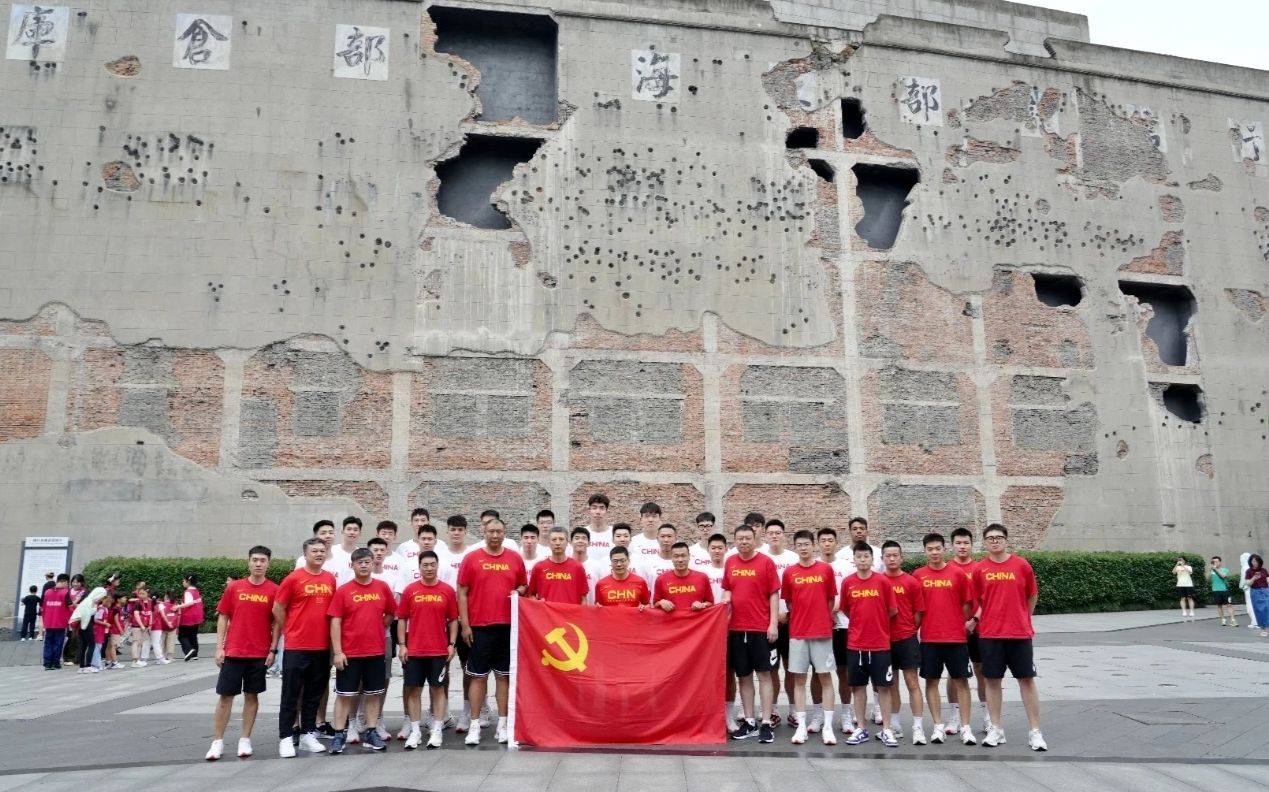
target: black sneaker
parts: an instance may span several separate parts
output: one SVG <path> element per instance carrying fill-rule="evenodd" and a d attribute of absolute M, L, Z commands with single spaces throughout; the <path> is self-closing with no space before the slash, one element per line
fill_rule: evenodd
<path fill-rule="evenodd" d="M 758 731 L 754 724 L 745 719 L 741 719 L 738 728 L 729 736 L 734 740 L 744 740 L 756 736 Z"/>
<path fill-rule="evenodd" d="M 319 737 L 323 737 L 330 738 L 335 736 L 337 732 L 329 722 L 323 722 L 316 727 L 316 732 Z"/>
<path fill-rule="evenodd" d="M 196 655 L 196 649 L 192 648 L 186 652 L 184 656 L 184 661 L 187 662 L 194 658 Z"/>
<path fill-rule="evenodd" d="M 772 743 L 774 740 L 774 731 L 769 723 L 763 723 L 758 730 L 758 739 L 759 743 Z"/>

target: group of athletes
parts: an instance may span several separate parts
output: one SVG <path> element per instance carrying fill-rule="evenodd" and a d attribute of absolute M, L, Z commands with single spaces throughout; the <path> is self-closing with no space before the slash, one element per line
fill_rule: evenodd
<path fill-rule="evenodd" d="M 867 520 L 853 518 L 844 538 L 832 527 L 787 532 L 782 521 L 751 512 L 727 539 L 710 513 L 698 514 L 690 536 L 665 520 L 657 503 L 643 504 L 638 525 L 608 524 L 609 499 L 599 492 L 588 499 L 588 524 L 569 530 L 545 509 L 512 540 L 496 510 L 480 515 L 482 542 L 469 545 L 468 521 L 460 514 L 447 518 L 443 538 L 424 507 L 412 511 L 409 539 L 396 546 L 398 525 L 383 520 L 363 546 L 361 519 L 348 516 L 338 531 L 330 520 L 316 522 L 293 571 L 278 585 L 266 578 L 272 552 L 261 545 L 248 551 L 248 576 L 229 583 L 218 605 L 215 737 L 205 759 L 220 759 L 234 698 L 244 696 L 238 757 L 252 756 L 251 734 L 269 666 L 281 666 L 280 756 L 293 758 L 300 751 L 341 754 L 349 743 L 382 752 L 393 738 L 381 717 L 394 658 L 402 664 L 404 719 L 397 737 L 407 749 L 440 747 L 446 727 L 466 734 L 465 745 L 479 745 L 482 728 L 494 727 L 496 742 L 507 743 L 512 593 L 554 602 L 695 611 L 720 606 L 729 608 L 725 712 L 730 739 L 772 743 L 781 721 L 776 705 L 781 687 L 786 692 L 791 742 L 799 745 L 818 732 L 824 745 L 835 745 L 839 728 L 850 746 L 876 739 L 893 748 L 902 740 L 900 678 L 907 689 L 913 746 L 952 740 L 993 747 L 1004 744 L 1001 683 L 1007 670 L 1018 682 L 1029 727 L 1028 747 L 1043 752 L 1031 619 L 1039 589 L 1028 561 L 1009 552 L 1005 526 L 992 524 L 983 531 L 984 558 L 973 559 L 974 535 L 964 528 L 923 537 L 926 565 L 907 574 L 899 542 L 869 543 Z M 451 664 L 460 661 L 463 708 L 456 717 L 448 712 Z M 981 739 L 971 725 L 970 678 L 975 679 L 984 724 Z M 331 670 L 335 676 L 333 714 L 327 719 Z M 489 676 L 494 680 L 496 711 L 487 702 Z"/>

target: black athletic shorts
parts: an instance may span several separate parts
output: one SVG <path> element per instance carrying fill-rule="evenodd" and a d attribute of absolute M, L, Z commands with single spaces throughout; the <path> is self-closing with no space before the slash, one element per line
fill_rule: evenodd
<path fill-rule="evenodd" d="M 1033 643 L 1031 639 L 1002 639 L 980 638 L 980 646 L 982 657 L 982 671 L 985 679 L 1002 679 L 1007 668 L 1015 679 L 1036 677 L 1036 671 L 1033 655 Z"/>
<path fill-rule="evenodd" d="M 471 646 L 463 639 L 460 630 L 456 643 L 456 654 L 459 661 L 460 667 L 465 668 L 466 664 L 471 652 Z"/>
<path fill-rule="evenodd" d="M 728 668 L 740 678 L 747 677 L 756 672 L 768 672 L 774 668 L 777 661 L 776 649 L 768 641 L 766 632 L 748 632 L 734 631 L 728 633 L 728 645 L 727 654 Z"/>
<path fill-rule="evenodd" d="M 431 657 L 409 657 L 406 662 L 403 673 L 405 687 L 421 687 L 426 684 L 434 688 L 441 687 L 446 684 L 448 671 L 449 658 L 445 656 L 433 656 Z"/>
<path fill-rule="evenodd" d="M 234 696 L 241 693 L 256 694 L 266 691 L 266 669 L 265 658 L 238 658 L 226 657 L 219 671 L 216 687 L 216 693 L 221 696 Z"/>
<path fill-rule="evenodd" d="M 1178 586 L 1177 589 L 1178 597 L 1183 598 L 1194 598 L 1195 590 L 1193 586 L 1185 587 Z"/>
<path fill-rule="evenodd" d="M 966 642 L 968 654 L 971 662 L 977 664 L 982 662 L 979 640 L 979 637 L 976 631 L 968 633 Z"/>
<path fill-rule="evenodd" d="M 789 624 L 786 622 L 777 626 L 777 639 L 774 647 L 780 660 L 787 664 L 789 654 L 790 642 Z"/>
<path fill-rule="evenodd" d="M 465 665 L 465 673 L 469 676 L 482 677 L 491 672 L 504 676 L 509 675 L 510 657 L 510 624 L 497 624 L 472 628 L 473 641 L 469 657 Z"/>
<path fill-rule="evenodd" d="M 832 644 L 834 659 L 836 665 L 838 669 L 846 669 L 849 661 L 847 650 L 848 633 L 848 629 L 840 628 L 835 628 L 832 633 Z"/>
<path fill-rule="evenodd" d="M 1231 603 L 1230 591 L 1212 591 L 1213 605 L 1219 606 L 1230 605 Z"/>
<path fill-rule="evenodd" d="M 891 657 L 893 668 L 900 670 L 913 670 L 919 668 L 921 661 L 921 648 L 917 637 L 913 635 L 903 640 L 891 643 Z"/>
<path fill-rule="evenodd" d="M 890 651 L 863 651 L 850 649 L 848 653 L 848 682 L 851 687 L 859 687 L 866 686 L 870 682 L 877 687 L 889 687 L 893 680 L 893 672 Z"/>
<path fill-rule="evenodd" d="M 967 643 L 922 643 L 920 647 L 921 651 L 920 677 L 929 680 L 936 680 L 941 678 L 945 667 L 949 679 L 969 679 L 973 674 L 972 664 L 969 658 Z"/>
<path fill-rule="evenodd" d="M 335 679 L 335 693 L 339 696 L 352 696 L 362 693 L 374 695 L 384 692 L 387 686 L 387 671 L 382 654 L 363 657 L 349 657 L 343 670 L 336 670 Z"/>

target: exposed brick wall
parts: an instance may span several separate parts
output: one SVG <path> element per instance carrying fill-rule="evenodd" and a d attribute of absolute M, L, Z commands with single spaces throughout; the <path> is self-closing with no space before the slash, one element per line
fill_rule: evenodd
<path fill-rule="evenodd" d="M 1013 375 L 998 378 L 993 389 L 992 405 L 998 472 L 1003 475 L 1030 476 L 1090 475 L 1097 472 L 1099 465 L 1096 448 L 1097 415 L 1092 403 L 1075 404 L 1067 394 L 1063 377 Z"/>
<path fill-rule="evenodd" d="M 408 507 L 424 506 L 429 510 L 433 524 L 442 530 L 446 519 L 453 514 L 463 514 L 468 520 L 468 533 L 474 540 L 481 537 L 479 513 L 488 508 L 497 510 L 507 527 L 509 536 L 518 537 L 520 525 L 533 521 L 535 514 L 549 503 L 548 493 L 535 482 L 501 482 L 425 481 L 409 494 Z M 408 511 L 398 517 L 402 520 L 408 517 Z"/>
<path fill-rule="evenodd" d="M 1042 486 L 1012 486 L 1005 489 L 1001 497 L 1002 522 L 1009 529 L 1009 545 L 1016 550 L 1036 549 L 1042 545 L 1046 533 L 1063 501 L 1064 494 L 1062 488 Z"/>
<path fill-rule="evenodd" d="M 696 515 L 706 510 L 705 495 L 691 484 L 652 484 L 623 480 L 585 482 L 580 485 L 571 493 L 570 506 L 574 525 L 583 525 L 587 521 L 586 504 L 590 496 L 596 493 L 604 493 L 610 500 L 608 523 L 627 522 L 638 531 L 639 510 L 644 503 L 654 501 L 661 507 L 664 520 L 680 527 L 691 525 Z"/>
<path fill-rule="evenodd" d="M 860 353 L 867 357 L 898 358 L 911 361 L 968 364 L 974 361 L 972 321 L 966 300 L 933 285 L 916 264 L 906 262 L 872 261 L 861 265 L 856 275 L 858 328 Z"/>
<path fill-rule="evenodd" d="M 832 368 L 782 366 L 731 366 L 724 371 L 720 383 L 720 430 L 724 440 L 722 451 L 724 470 L 742 472 L 849 473 L 849 454 L 846 419 L 846 384 L 840 373 Z"/>
<path fill-rule="evenodd" d="M 0 349 L 0 371 L 5 372 L 0 378 L 0 442 L 16 439 L 36 437 L 42 434 L 44 428 L 51 371 L 51 360 L 43 351 L 24 349 Z"/>
<path fill-rule="evenodd" d="M 570 340 L 570 347 L 578 349 L 593 349 L 662 352 L 699 352 L 703 350 L 702 330 L 698 328 L 688 331 L 672 329 L 661 335 L 651 334 L 626 335 L 606 329 L 589 313 L 579 315 Z"/>
<path fill-rule="evenodd" d="M 1146 254 L 1136 258 L 1120 267 L 1120 271 L 1139 273 L 1181 276 L 1184 274 L 1185 254 L 1185 243 L 1183 231 L 1168 231 L 1163 234 L 1158 245 Z"/>
<path fill-rule="evenodd" d="M 265 480 L 260 483 L 276 485 L 288 495 L 294 497 L 309 497 L 318 498 L 345 497 L 355 501 L 362 508 L 354 514 L 363 519 L 363 542 L 371 537 L 374 523 L 382 519 L 392 519 L 389 508 L 387 492 L 377 482 L 357 481 L 305 480 Z M 337 523 L 346 515 L 333 515 L 329 517 Z M 400 524 L 402 519 L 395 520 Z"/>
<path fill-rule="evenodd" d="M 824 527 L 833 527 L 844 537 L 849 519 L 852 515 L 850 497 L 835 483 L 822 484 L 736 484 L 724 496 L 718 526 L 726 528 L 725 532 L 731 542 L 731 532 L 750 511 L 758 511 L 769 519 L 778 518 L 785 522 L 786 528 L 792 531 L 804 528 L 814 530 Z"/>
<path fill-rule="evenodd" d="M 860 378 L 865 435 L 869 442 L 868 469 L 881 473 L 936 474 L 972 474 L 982 470 L 975 388 L 968 376 L 954 372 L 920 371 L 892 367 L 868 372 Z"/>
<path fill-rule="evenodd" d="M 997 364 L 1058 368 L 1091 368 L 1094 364 L 1090 336 L 1077 307 L 1049 307 L 1035 296 L 1034 282 L 1029 273 L 1004 267 L 995 270 L 991 289 L 984 300 L 984 316 L 988 361 Z"/>
<path fill-rule="evenodd" d="M 882 483 L 869 495 L 870 537 L 875 543 L 891 539 L 898 541 L 908 550 L 919 549 L 921 539 L 927 532 L 938 532 L 947 537 L 957 527 L 969 528 L 977 536 L 986 522 L 983 496 L 974 487 L 960 486 Z"/>

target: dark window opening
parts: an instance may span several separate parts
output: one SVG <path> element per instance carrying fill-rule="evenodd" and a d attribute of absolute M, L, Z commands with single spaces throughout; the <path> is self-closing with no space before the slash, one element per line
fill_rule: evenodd
<path fill-rule="evenodd" d="M 859 139 L 866 130 L 865 113 L 861 100 L 854 98 L 847 98 L 842 100 L 841 106 L 842 110 L 842 120 L 843 138 L 848 139 Z"/>
<path fill-rule="evenodd" d="M 433 6 L 427 12 L 436 24 L 437 38 L 435 48 L 437 52 L 454 54 L 472 64 L 481 73 L 476 93 L 483 107 L 478 119 L 485 121 L 506 121 L 518 117 L 529 123 L 545 125 L 557 120 L 556 74 L 557 26 L 548 16 Z"/>
<path fill-rule="evenodd" d="M 822 179 L 831 183 L 835 180 L 835 173 L 831 165 L 825 161 L 820 159 L 808 159 L 808 163 L 811 169 Z"/>
<path fill-rule="evenodd" d="M 1141 302 L 1149 304 L 1153 310 L 1153 315 L 1146 327 L 1146 335 L 1156 343 L 1162 363 L 1172 366 L 1186 366 L 1188 343 L 1187 327 L 1195 311 L 1195 300 L 1188 288 L 1181 286 L 1162 285 L 1131 282 L 1121 282 L 1119 286 L 1122 293 L 1135 297 Z"/>
<path fill-rule="evenodd" d="M 797 127 L 789 132 L 786 138 L 786 147 L 790 149 L 813 149 L 818 147 L 819 139 L 819 133 L 817 129 L 810 127 Z"/>
<path fill-rule="evenodd" d="M 1181 420 L 1191 423 L 1201 423 L 1203 416 L 1203 410 L 1201 396 L 1201 390 L 1197 385 L 1181 384 L 1170 384 L 1162 392 L 1163 404 L 1170 414 Z"/>
<path fill-rule="evenodd" d="M 458 156 L 437 166 L 436 171 L 440 184 L 437 198 L 439 211 L 446 216 L 478 228 L 491 229 L 511 229 L 511 221 L 493 205 L 492 195 L 499 186 L 512 178 L 514 165 L 529 161 L 542 144 L 541 140 L 534 139 L 469 135 Z"/>
<path fill-rule="evenodd" d="M 919 172 L 914 168 L 858 164 L 853 167 L 857 182 L 856 192 L 864 207 L 864 216 L 856 226 L 856 231 L 873 249 L 888 249 L 892 247 L 900 229 L 903 211 L 909 203 L 908 196 L 913 187 L 919 182 Z"/>
<path fill-rule="evenodd" d="M 1032 273 L 1036 297 L 1043 303 L 1052 307 L 1060 307 L 1064 306 L 1073 307 L 1079 305 L 1082 300 L 1082 291 L 1079 278 L 1071 275 L 1061 275 L 1038 273 Z"/>

